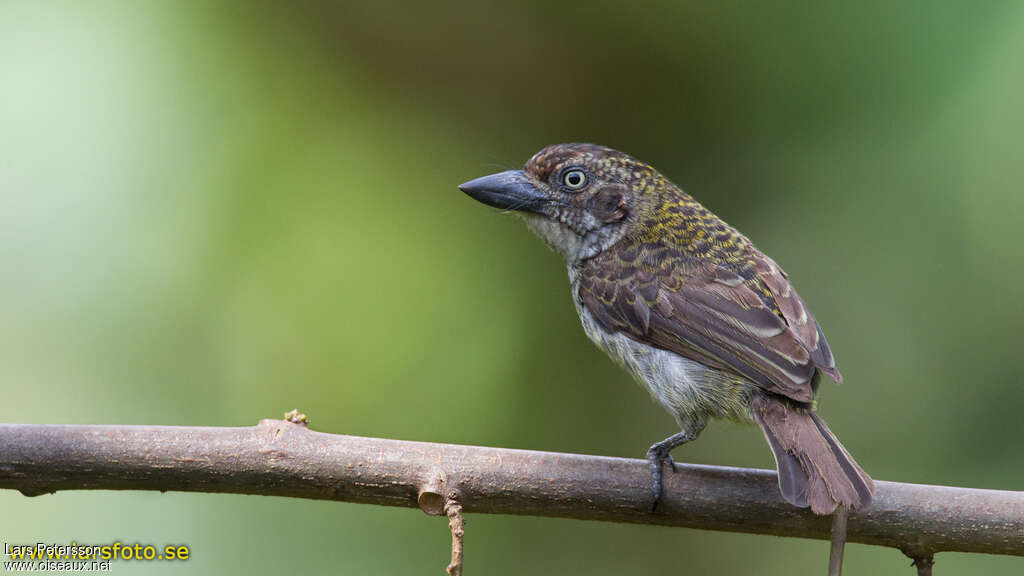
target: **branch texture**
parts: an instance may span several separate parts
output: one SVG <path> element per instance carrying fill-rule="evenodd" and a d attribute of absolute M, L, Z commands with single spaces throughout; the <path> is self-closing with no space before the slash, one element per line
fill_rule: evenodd
<path fill-rule="evenodd" d="M 378 439 L 320 433 L 289 421 L 263 420 L 257 426 L 240 428 L 121 426 L 0 425 L 0 488 L 16 489 L 29 496 L 74 489 L 190 491 L 284 496 L 419 508 L 434 515 L 451 515 L 452 494 L 466 513 L 514 514 L 664 525 L 829 540 L 831 520 L 788 505 L 779 495 L 775 473 L 770 471 L 680 464 L 676 473 L 665 476 L 665 492 L 656 513 L 650 513 L 649 470 L 645 460 Z M 1024 493 L 877 481 L 877 493 L 870 508 L 849 514 L 848 541 L 898 548 L 912 558 L 926 558 L 942 550 L 1024 556 Z"/>

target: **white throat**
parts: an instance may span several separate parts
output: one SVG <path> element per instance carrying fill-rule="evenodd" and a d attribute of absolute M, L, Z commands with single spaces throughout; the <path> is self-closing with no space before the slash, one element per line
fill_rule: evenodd
<path fill-rule="evenodd" d="M 569 266 L 577 264 L 586 259 L 594 256 L 612 245 L 620 239 L 623 233 L 622 226 L 602 226 L 590 229 L 585 235 L 579 235 L 568 226 L 545 216 L 529 213 L 522 213 L 523 218 L 530 229 L 542 239 L 554 250 L 561 255 Z"/>

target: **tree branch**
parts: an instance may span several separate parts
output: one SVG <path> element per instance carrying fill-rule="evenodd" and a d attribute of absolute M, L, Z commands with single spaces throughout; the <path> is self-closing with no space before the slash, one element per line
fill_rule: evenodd
<path fill-rule="evenodd" d="M 628 459 L 356 437 L 315 432 L 298 423 L 266 419 L 257 426 L 240 428 L 121 426 L 0 425 L 0 488 L 16 489 L 30 496 L 70 489 L 151 490 L 258 494 L 413 507 L 435 515 L 449 514 L 461 540 L 461 508 L 467 513 L 499 513 L 680 526 L 693 528 L 823 539 L 830 537 L 830 519 L 788 505 L 779 496 L 776 475 L 770 471 L 680 464 L 676 473 L 665 476 L 665 493 L 655 514 L 650 512 L 649 473 L 647 461 Z M 877 495 L 867 510 L 850 512 L 847 535 L 848 541 L 898 548 L 912 558 L 927 559 L 939 551 L 1024 555 L 1024 492 L 985 490 L 876 481 Z"/>

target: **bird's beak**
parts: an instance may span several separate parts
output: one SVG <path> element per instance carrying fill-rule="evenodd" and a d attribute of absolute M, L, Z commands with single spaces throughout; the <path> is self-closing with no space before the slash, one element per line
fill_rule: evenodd
<path fill-rule="evenodd" d="M 552 203 L 551 198 L 535 186 L 522 170 L 510 170 L 475 179 L 460 185 L 459 189 L 478 201 L 491 206 L 506 210 L 512 210 L 539 213 L 544 213 L 544 208 Z"/>

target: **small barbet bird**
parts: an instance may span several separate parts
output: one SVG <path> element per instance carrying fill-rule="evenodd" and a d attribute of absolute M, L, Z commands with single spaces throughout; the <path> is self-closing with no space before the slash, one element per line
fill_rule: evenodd
<path fill-rule="evenodd" d="M 738 232 L 648 165 L 618 151 L 591 144 L 563 144 L 546 147 L 531 158 L 522 170 L 511 170 L 465 182 L 458 188 L 481 203 L 521 214 L 530 228 L 566 260 L 574 303 L 588 337 L 626 369 L 676 418 L 681 431 L 650 447 L 646 455 L 650 463 L 654 508 L 662 494 L 662 469 L 674 448 L 697 438 L 711 417 L 758 424 L 775 456 L 782 498 L 798 507 L 810 507 L 815 514 L 830 514 L 839 506 L 854 510 L 870 503 L 875 486 L 815 412 L 815 397 L 822 372 L 838 383 L 842 379 L 820 327 L 779 266 Z"/>

